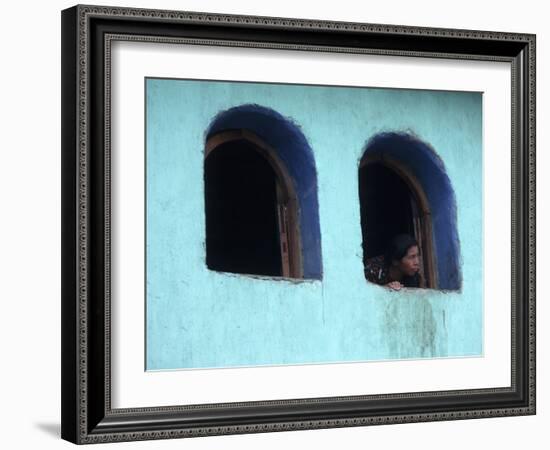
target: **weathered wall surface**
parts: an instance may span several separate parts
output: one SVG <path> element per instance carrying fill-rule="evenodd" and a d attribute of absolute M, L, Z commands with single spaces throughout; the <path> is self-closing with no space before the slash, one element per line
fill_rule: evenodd
<path fill-rule="evenodd" d="M 475 93 L 441 92 L 387 89 L 341 88 L 151 79 L 147 81 L 147 243 L 147 368 L 152 370 L 178 368 L 268 365 L 409 358 L 471 356 L 482 354 L 482 159 L 481 94 Z M 317 176 L 322 255 L 322 279 L 297 282 L 214 272 L 207 269 L 205 262 L 205 231 L 203 169 L 205 135 L 219 112 L 250 103 L 274 110 L 298 125 L 314 154 Z M 411 289 L 395 292 L 366 282 L 363 273 L 357 170 L 367 141 L 380 132 L 411 132 L 434 149 L 442 160 L 456 196 L 458 237 L 460 242 L 462 286 L 458 291 Z"/>

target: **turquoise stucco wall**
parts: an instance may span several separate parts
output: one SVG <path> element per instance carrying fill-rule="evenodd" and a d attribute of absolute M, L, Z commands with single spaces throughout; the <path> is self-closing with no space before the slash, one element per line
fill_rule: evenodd
<path fill-rule="evenodd" d="M 151 370 L 188 368 L 269 365 L 413 358 L 476 356 L 482 354 L 482 309 L 482 94 L 472 93 L 240 83 L 150 79 L 146 80 L 146 161 L 147 219 L 146 236 L 146 369 Z M 323 274 L 323 280 L 289 281 L 208 271 L 205 261 L 205 229 L 203 175 L 205 133 L 217 113 L 242 104 L 257 104 L 274 110 L 298 124 L 313 150 L 317 169 Z M 367 141 L 377 133 L 389 131 L 410 132 L 433 147 L 442 159 L 456 195 L 458 232 L 462 265 L 462 287 L 460 291 L 409 289 L 397 292 L 368 283 L 363 274 L 357 168 Z"/>

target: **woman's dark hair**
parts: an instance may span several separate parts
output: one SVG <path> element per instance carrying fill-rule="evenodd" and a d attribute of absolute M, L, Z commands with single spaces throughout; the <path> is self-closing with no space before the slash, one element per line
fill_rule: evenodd
<path fill-rule="evenodd" d="M 390 265 L 394 260 L 401 260 L 407 253 L 410 248 L 414 246 L 418 246 L 417 241 L 408 234 L 401 234 L 394 237 L 390 242 L 386 250 L 385 257 L 386 264 Z"/>
<path fill-rule="evenodd" d="M 384 260 L 387 267 L 391 266 L 391 263 L 396 260 L 401 260 L 407 253 L 410 248 L 414 246 L 418 246 L 417 242 L 414 238 L 407 234 L 400 234 L 393 238 L 387 248 L 384 256 Z M 419 287 L 419 273 L 412 277 L 404 277 L 402 283 L 407 287 Z"/>

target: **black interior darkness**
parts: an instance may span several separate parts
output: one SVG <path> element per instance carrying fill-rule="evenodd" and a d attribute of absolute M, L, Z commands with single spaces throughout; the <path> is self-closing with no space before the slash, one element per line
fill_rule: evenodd
<path fill-rule="evenodd" d="M 380 163 L 369 163 L 359 169 L 359 187 L 361 222 L 363 241 L 363 260 L 384 254 L 391 239 L 398 234 L 407 233 L 414 237 L 414 231 L 412 207 L 411 203 L 413 198 L 410 189 L 398 174 Z"/>
<path fill-rule="evenodd" d="M 251 142 L 243 140 L 237 140 L 222 144 L 212 151 L 205 160 L 206 251 L 208 268 L 219 271 L 274 276 L 282 276 L 282 268 L 278 226 L 277 205 L 277 176 L 270 164 Z"/>

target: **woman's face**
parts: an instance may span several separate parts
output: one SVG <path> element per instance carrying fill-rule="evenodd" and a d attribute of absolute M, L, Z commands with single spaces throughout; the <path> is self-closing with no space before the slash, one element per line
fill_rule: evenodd
<path fill-rule="evenodd" d="M 406 254 L 398 263 L 398 267 L 401 272 L 406 276 L 414 276 L 419 271 L 420 267 L 420 261 L 419 250 L 418 246 L 414 245 L 408 249 Z"/>

